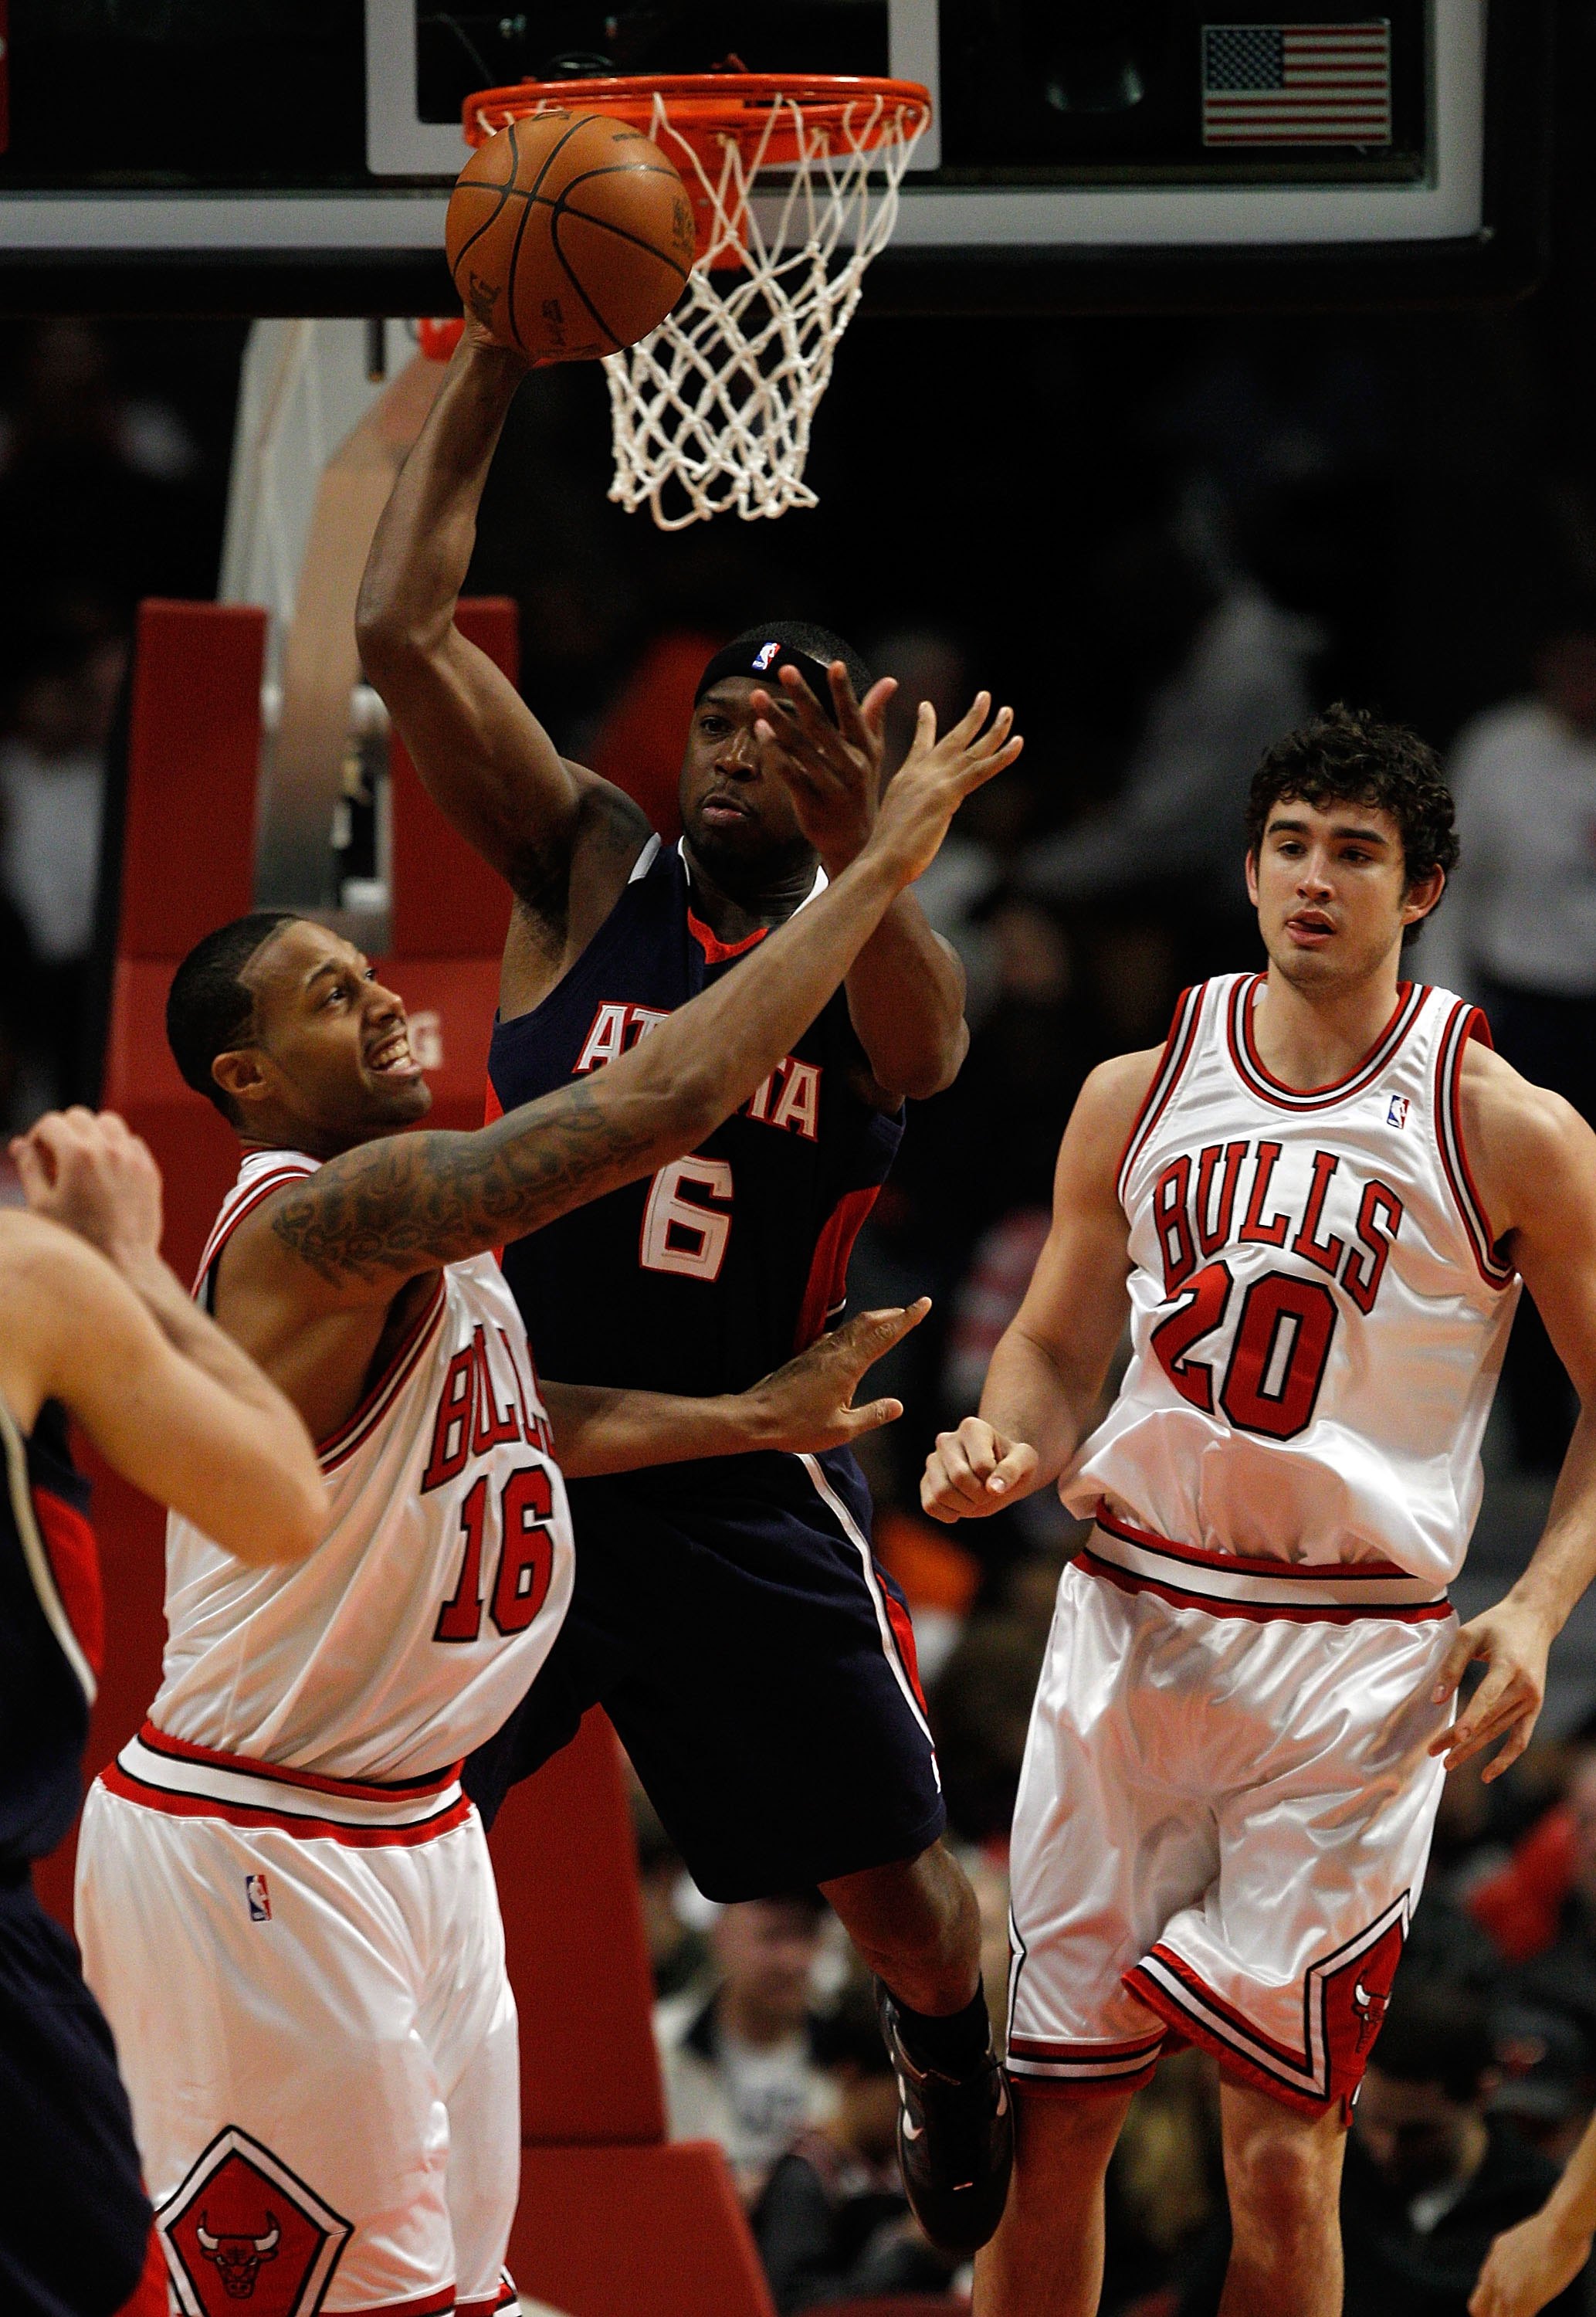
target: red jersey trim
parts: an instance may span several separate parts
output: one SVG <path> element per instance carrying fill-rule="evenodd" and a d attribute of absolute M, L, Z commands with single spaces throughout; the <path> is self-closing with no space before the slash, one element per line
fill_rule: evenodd
<path fill-rule="evenodd" d="M 1246 1089 L 1271 1106 L 1298 1114 L 1324 1110 L 1363 1092 L 1393 1060 L 1415 1024 L 1431 990 L 1427 985 L 1400 984 L 1395 1009 L 1373 1047 L 1342 1080 L 1307 1090 L 1290 1087 L 1270 1073 L 1259 1059 L 1253 1035 L 1252 1013 L 1255 997 L 1265 983 L 1263 974 L 1241 977 L 1231 994 L 1227 1008 L 1226 1042 L 1233 1066 Z"/>
<path fill-rule="evenodd" d="M 1182 991 L 1178 999 L 1161 1060 L 1128 1136 L 1116 1175 L 1117 1194 L 1123 1205 L 1129 1170 L 1168 1105 L 1190 1059 L 1207 985 L 1196 985 Z"/>
<path fill-rule="evenodd" d="M 1094 1513 L 1095 1523 L 1110 1534 L 1180 1561 L 1235 1573 L 1315 1582 L 1395 1580 L 1413 1583 L 1411 1572 L 1384 1560 L 1346 1564 L 1288 1563 L 1266 1557 L 1250 1557 L 1183 1544 L 1140 1528 L 1109 1509 L 1101 1498 Z"/>
<path fill-rule="evenodd" d="M 317 1454 L 325 1472 L 336 1470 L 361 1446 L 384 1417 L 441 1322 L 447 1297 L 442 1272 L 438 1273 L 432 1294 L 393 1354 L 383 1373 L 352 1415 L 326 1439 L 317 1444 Z"/>
<path fill-rule="evenodd" d="M 1074 1564 L 1087 1574 L 1104 1579 L 1128 1594 L 1150 1593 L 1172 1606 L 1199 1610 L 1210 1616 L 1261 1622 L 1350 1624 L 1371 1618 L 1412 1623 L 1440 1621 L 1453 1615 L 1449 1600 L 1411 1606 L 1373 1604 L 1297 1606 L 1237 1599 L 1188 1590 L 1180 1586 L 1126 1570 L 1092 1553 L 1089 1546 L 1082 1548 Z"/>
<path fill-rule="evenodd" d="M 147 1718 L 138 1733 L 139 1741 L 152 1752 L 174 1760 L 191 1762 L 312 1792 L 366 1802 L 385 1802 L 411 1795 L 420 1798 L 445 1790 L 458 1780 L 464 1767 L 463 1759 L 438 1772 L 388 1783 L 341 1779 L 208 1748 L 168 1735 Z"/>
<path fill-rule="evenodd" d="M 686 911 L 686 920 L 689 932 L 703 951 L 707 963 L 711 965 L 725 962 L 745 954 L 765 938 L 770 927 L 761 927 L 737 943 L 727 943 L 719 939 L 688 905 Z"/>
<path fill-rule="evenodd" d="M 197 1299 L 201 1293 L 208 1276 L 235 1230 L 258 1205 L 290 1181 L 307 1179 L 317 1170 L 311 1165 L 286 1165 L 252 1185 L 247 1194 L 229 1214 L 226 1203 L 211 1231 L 197 1272 L 192 1293 Z"/>
<path fill-rule="evenodd" d="M 1464 1054 L 1470 1039 L 1478 1036 L 1488 1047 L 1491 1042 L 1488 1024 L 1480 1009 L 1460 999 L 1450 1012 L 1439 1048 L 1436 1066 L 1434 1110 L 1437 1142 L 1447 1183 L 1465 1229 L 1476 1266 L 1486 1284 L 1500 1291 L 1511 1284 L 1516 1268 L 1495 1254 L 1496 1239 L 1468 1163 L 1461 1119 L 1461 1078 Z"/>
<path fill-rule="evenodd" d="M 794 1353 L 804 1351 L 819 1337 L 827 1318 L 844 1298 L 849 1264 L 860 1231 L 878 1199 L 880 1185 L 849 1191 L 840 1199 L 823 1227 L 816 1242 L 795 1333 Z"/>
<path fill-rule="evenodd" d="M 401 1827 L 362 1826 L 238 1804 L 200 1794 L 181 1794 L 141 1781 L 124 1769 L 120 1762 L 113 1762 L 100 1773 L 99 1782 L 106 1791 L 137 1805 L 178 1817 L 218 1820 L 245 1829 L 281 1831 L 302 1839 L 330 1839 L 352 1848 L 414 1847 L 427 1843 L 452 1831 L 470 1818 L 474 1806 L 466 1795 L 430 1818 Z"/>

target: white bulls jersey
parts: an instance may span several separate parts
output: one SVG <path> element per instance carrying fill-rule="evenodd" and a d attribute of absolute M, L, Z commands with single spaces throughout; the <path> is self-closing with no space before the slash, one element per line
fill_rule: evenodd
<path fill-rule="evenodd" d="M 565 1617 L 574 1578 L 569 1515 L 522 1323 L 495 1259 L 486 1255 L 445 1267 L 421 1313 L 353 1415 L 319 1450 L 332 1503 L 331 1526 L 317 1549 L 299 1564 L 245 1567 L 176 1516 L 167 1525 L 165 1677 L 150 1718 L 165 1739 L 340 1779 L 391 1782 L 438 1772 L 489 1738 L 524 1695 Z M 230 1232 L 261 1200 L 317 1168 L 310 1158 L 275 1150 L 247 1155 L 204 1252 L 201 1293 Z"/>
<path fill-rule="evenodd" d="M 1461 1564 L 1480 1501 L 1479 1448 L 1518 1293 L 1514 1272 L 1496 1256 L 1462 1146 L 1458 1080 L 1467 1040 L 1485 1031 L 1478 1011 L 1444 990 L 1404 984 L 1390 1024 L 1358 1068 L 1338 1085 L 1304 1093 L 1274 1080 L 1259 1060 L 1251 1024 L 1263 977 L 1238 974 L 1187 991 L 1122 1161 L 1118 1189 L 1130 1225 L 1132 1358 L 1119 1399 L 1060 1482 L 1065 1502 L 1084 1517 L 1099 1509 L 1164 1539 L 1209 1551 L 1321 1564 L 1381 1561 L 1443 1587 Z"/>

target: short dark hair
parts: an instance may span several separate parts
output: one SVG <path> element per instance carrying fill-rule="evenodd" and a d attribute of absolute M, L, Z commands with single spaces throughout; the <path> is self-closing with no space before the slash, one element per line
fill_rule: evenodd
<path fill-rule="evenodd" d="M 1493 2052 L 1485 2004 L 1472 1988 L 1439 1975 L 1398 1971 L 1370 2062 L 1384 2077 L 1408 2084 L 1437 2084 L 1450 2100 L 1467 2105 L 1480 2098 L 1484 2080 L 1493 2065 Z"/>
<path fill-rule="evenodd" d="M 832 631 L 814 623 L 799 621 L 775 621 L 745 630 L 729 641 L 727 650 L 772 641 L 825 666 L 837 659 L 843 661 L 856 695 L 861 698 L 875 680 L 864 659 L 851 645 Z"/>
<path fill-rule="evenodd" d="M 1368 805 L 1387 811 L 1397 824 L 1403 845 L 1405 875 L 1409 886 L 1426 879 L 1437 866 L 1449 873 L 1458 859 L 1454 802 L 1434 751 L 1413 730 L 1337 702 L 1322 715 L 1280 739 L 1266 753 L 1251 785 L 1245 821 L 1248 851 L 1258 855 L 1271 810 L 1284 800 L 1297 799 L 1317 809 L 1335 801 Z M 1409 926 L 1404 939 L 1416 938 L 1419 926 Z"/>
<path fill-rule="evenodd" d="M 165 1023 L 168 1044 L 185 1083 L 211 1101 L 229 1123 L 237 1124 L 236 1111 L 213 1078 L 214 1059 L 245 1042 L 253 1020 L 254 999 L 241 976 L 263 944 L 284 926 L 298 921 L 292 911 L 257 911 L 231 921 L 201 938 L 179 964 L 168 991 Z"/>

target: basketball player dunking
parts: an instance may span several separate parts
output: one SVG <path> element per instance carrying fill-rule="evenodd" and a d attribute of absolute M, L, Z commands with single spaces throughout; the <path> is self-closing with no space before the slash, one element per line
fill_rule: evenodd
<path fill-rule="evenodd" d="M 1523 1751 L 1540 1705 L 1549 1645 L 1596 1568 L 1596 1139 L 1565 1102 L 1527 1084 L 1490 1051 L 1482 1015 L 1448 993 L 1400 979 L 1403 940 L 1436 906 L 1456 852 L 1450 801 L 1430 751 L 1411 734 L 1339 708 L 1269 752 L 1250 795 L 1247 866 L 1269 965 L 1185 993 L 1165 1049 L 1106 1063 L 1086 1083 L 1059 1154 L 1052 1232 L 1022 1307 L 994 1355 L 979 1415 L 940 1439 L 923 1485 L 926 1508 L 946 1520 L 977 1516 L 1051 1481 L 1094 1529 L 1064 1578 L 1033 1715 L 1014 1828 L 1010 2054 L 1019 2107 L 1014 2192 L 1002 2230 L 976 2268 L 979 2317 L 1091 2317 L 1101 2282 L 1103 2174 L 1128 2103 L 1172 2030 L 1217 2054 L 1234 2242 L 1224 2317 L 1340 2317 L 1342 2295 L 1337 2196 L 1346 2108 L 1369 2057 L 1422 1879 L 1444 1771 L 1501 1740 L 1488 1779 Z M 1460 1631 L 1446 1602 L 1481 1499 L 1478 1451 L 1521 1277 L 1585 1404 L 1537 1553 L 1505 1600 Z M 1133 1357 L 1118 1398 L 1100 1423 L 1098 1400 L 1129 1306 Z M 1452 1700 L 1472 1660 L 1485 1677 L 1455 1724 Z"/>
<path fill-rule="evenodd" d="M 201 1298 L 290 1397 L 318 1441 L 332 1515 L 316 1551 L 292 1568 L 243 1568 L 190 1516 L 168 1529 L 166 1660 L 149 1722 L 90 1791 L 79 1848 L 78 1924 L 87 1976 L 111 2021 L 176 2294 L 208 2317 L 263 2287 L 273 2308 L 483 2316 L 514 2298 L 502 2270 L 520 2172 L 515 2016 L 482 1827 L 459 1784 L 460 1757 L 496 1730 L 539 1670 L 571 1597 L 572 1550 L 558 1454 L 581 1471 L 741 1448 L 763 1436 L 787 1447 L 829 1445 L 894 1409 L 847 1410 L 858 1373 L 915 1315 L 879 1316 L 738 1401 L 539 1386 L 519 1317 L 490 1249 L 681 1155 L 764 1080 L 939 843 L 959 797 L 1012 758 L 1004 719 L 977 740 L 974 717 L 937 743 L 927 713 L 910 764 L 855 865 L 731 986 L 708 992 L 613 1069 L 470 1133 L 404 1132 L 429 1106 L 401 1007 L 348 944 L 321 926 L 281 914 L 245 917 L 206 938 L 176 972 L 167 1028 L 181 1069 L 236 1126 L 246 1153 L 201 1262 Z"/>
<path fill-rule="evenodd" d="M 979 1984 L 977 1905 L 941 1837 L 945 1817 L 905 1607 L 870 1554 L 869 1492 L 846 1450 L 823 1457 L 769 1454 L 583 1482 L 572 1493 L 580 1553 L 572 1615 L 527 1705 L 466 1776 L 489 1819 L 505 1790 L 571 1738 L 585 1708 L 602 1700 L 700 1889 L 727 1902 L 819 1884 L 888 1992 L 882 2006 L 905 2106 L 905 2181 L 926 2232 L 948 2249 L 973 2250 L 994 2226 L 1006 2188 L 1012 2125 Z M 625 794 L 560 755 L 512 685 L 453 626 L 486 471 L 525 363 L 471 327 L 396 487 L 372 548 L 360 606 L 362 657 L 433 797 L 514 893 L 490 1064 L 491 1101 L 507 1107 L 555 1088 L 589 1084 L 701 989 L 740 983 L 769 928 L 792 917 L 866 843 L 877 805 L 887 684 L 876 685 L 836 638 L 788 622 L 752 631 L 709 662 L 700 684 L 682 775 L 682 845 L 666 850 Z M 835 995 L 734 1118 L 686 1158 L 504 1254 L 504 1270 L 544 1365 L 573 1380 L 733 1391 L 817 1337 L 843 1302 L 848 1254 L 902 1136 L 902 1101 L 950 1082 L 966 1046 L 959 967 L 904 894 Z"/>

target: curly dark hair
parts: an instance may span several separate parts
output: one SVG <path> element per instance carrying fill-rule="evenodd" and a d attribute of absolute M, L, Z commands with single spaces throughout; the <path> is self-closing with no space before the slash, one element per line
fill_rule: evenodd
<path fill-rule="evenodd" d="M 1397 822 L 1409 886 L 1424 879 L 1438 866 L 1449 873 L 1459 857 L 1453 801 L 1434 751 L 1413 730 L 1337 702 L 1322 715 L 1282 738 L 1267 752 L 1252 783 L 1245 815 L 1247 848 L 1257 854 L 1272 807 L 1286 799 L 1297 799 L 1318 809 L 1333 801 L 1365 804 L 1385 810 Z M 1408 927 L 1404 941 L 1417 938 L 1418 925 Z"/>

